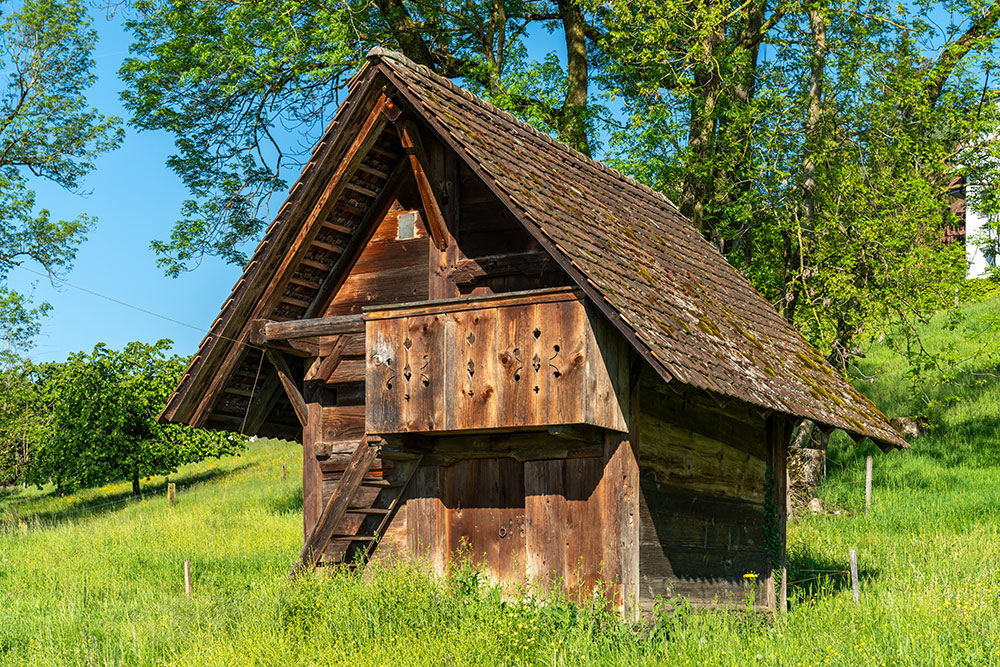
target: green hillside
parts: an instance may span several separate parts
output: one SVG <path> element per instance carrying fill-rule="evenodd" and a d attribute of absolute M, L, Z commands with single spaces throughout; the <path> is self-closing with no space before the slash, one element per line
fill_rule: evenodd
<path fill-rule="evenodd" d="M 187 466 L 170 478 L 179 486 L 177 506 L 168 508 L 161 477 L 143 486 L 148 496 L 134 502 L 125 483 L 61 497 L 30 489 L 7 490 L 0 500 L 0 665 L 226 665 L 259 664 L 486 665 L 670 664 L 741 665 L 1000 665 L 1000 359 L 985 326 L 1000 310 L 1000 299 L 966 308 L 966 322 L 950 332 L 929 324 L 923 344 L 963 362 L 945 384 L 928 381 L 919 387 L 932 402 L 929 413 L 937 427 L 907 452 L 882 453 L 835 437 L 821 497 L 840 514 L 796 517 L 789 527 L 790 613 L 775 624 L 753 615 L 692 613 L 680 607 L 652 626 L 628 627 L 600 610 L 502 595 L 465 567 L 443 582 L 410 567 L 369 568 L 364 578 L 345 575 L 286 584 L 285 575 L 301 543 L 300 455 L 297 444 L 256 441 L 243 456 Z M 880 345 L 869 351 L 858 371 L 857 384 L 891 414 L 913 414 L 923 404 L 909 392 L 901 360 Z M 850 548 L 857 549 L 862 576 L 860 609 L 856 608 L 845 576 Z M 863 457 L 875 452 L 874 505 L 870 514 L 863 513 Z M 181 564 L 186 557 L 192 562 L 194 597 L 185 599 Z"/>

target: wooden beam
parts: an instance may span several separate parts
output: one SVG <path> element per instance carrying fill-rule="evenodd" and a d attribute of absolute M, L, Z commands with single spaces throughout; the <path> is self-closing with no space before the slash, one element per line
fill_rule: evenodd
<path fill-rule="evenodd" d="M 427 174 L 427 159 L 416 123 L 409 119 L 396 121 L 396 126 L 402 145 L 408 156 L 418 189 L 425 211 L 429 230 L 436 247 L 440 250 L 444 250 L 448 247 L 446 225 L 439 202 L 440 200 Z"/>
<path fill-rule="evenodd" d="M 362 314 L 277 322 L 266 320 L 257 320 L 251 334 L 251 343 L 257 345 L 265 345 L 292 340 L 325 336 L 338 336 L 350 333 L 364 332 L 364 324 Z"/>
<path fill-rule="evenodd" d="M 295 237 L 287 247 L 282 261 L 274 273 L 275 278 L 265 288 L 245 325 L 235 339 L 241 341 L 247 336 L 253 320 L 273 311 L 279 301 L 298 265 L 305 255 L 322 226 L 321 222 L 325 219 L 364 157 L 374 145 L 388 122 L 382 112 L 388 100 L 384 92 L 375 102 L 361 128 L 311 209 Z M 213 408 L 222 386 L 226 383 L 242 355 L 242 346 L 234 345 L 230 349 L 204 393 L 201 401 L 188 422 L 196 425 L 202 423 Z"/>
<path fill-rule="evenodd" d="M 475 283 L 477 279 L 490 275 L 539 274 L 549 271 L 562 271 L 546 251 L 530 251 L 521 253 L 495 255 L 458 261 L 452 271 L 452 278 L 457 285 L 469 285 Z"/>
<path fill-rule="evenodd" d="M 267 348 L 266 353 L 269 359 L 277 371 L 279 378 L 284 389 L 301 424 L 305 427 L 308 422 L 308 411 L 306 403 L 301 392 L 295 382 L 294 378 L 288 365 L 281 353 Z"/>
<path fill-rule="evenodd" d="M 393 169 L 382 191 L 372 204 L 355 231 L 337 262 L 329 271 L 316 293 L 304 315 L 305 319 L 315 317 L 321 309 L 325 308 L 330 298 L 339 288 L 357 257 L 365 247 L 381 221 L 392 206 L 402 181 L 402 175 L 406 168 L 406 161 L 400 160 Z"/>
<path fill-rule="evenodd" d="M 350 135 L 363 125 L 367 112 L 382 93 L 380 85 L 369 85 L 376 76 L 384 79 L 384 74 L 373 68 L 366 68 L 355 80 L 361 86 L 350 93 L 344 104 L 345 113 L 329 126 L 288 198 L 282 206 L 264 239 L 258 247 L 212 328 L 188 369 L 188 379 L 171 398 L 161 416 L 163 420 L 190 423 L 197 426 L 203 424 L 208 411 L 201 407 L 211 402 L 212 386 L 222 376 L 225 381 L 234 369 L 233 350 L 239 350 L 238 339 L 248 318 L 254 318 L 259 296 L 273 278 L 274 271 L 283 259 L 282 249 L 287 247 L 297 232 L 300 220 L 307 215 L 313 203 L 327 184 L 337 162 L 330 157 L 334 151 L 348 143 Z M 197 421 L 196 414 L 200 414 L 201 422 Z"/>
<path fill-rule="evenodd" d="M 341 335 L 328 355 L 325 356 L 320 363 L 310 369 L 310 372 L 306 379 L 311 380 L 317 379 L 325 381 L 339 364 L 343 356 L 344 348 L 349 336 Z"/>

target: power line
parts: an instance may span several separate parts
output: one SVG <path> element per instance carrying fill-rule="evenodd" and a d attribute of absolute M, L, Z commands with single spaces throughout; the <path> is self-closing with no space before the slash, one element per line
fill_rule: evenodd
<path fill-rule="evenodd" d="M 154 317 L 224 340 L 228 340 L 239 345 L 256 348 L 257 347 L 237 339 L 214 333 L 210 330 L 187 323 L 176 319 L 118 299 L 70 282 L 47 273 L 43 273 L 5 259 L 0 260 L 10 266 L 88 294 Z"/>

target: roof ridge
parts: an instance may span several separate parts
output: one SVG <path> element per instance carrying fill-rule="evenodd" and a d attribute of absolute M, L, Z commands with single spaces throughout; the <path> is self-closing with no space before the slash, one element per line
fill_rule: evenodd
<path fill-rule="evenodd" d="M 479 97 L 445 77 L 438 74 L 425 65 L 416 62 L 398 51 L 378 46 L 369 49 L 366 59 L 380 58 L 394 61 L 412 70 L 422 70 L 443 85 L 492 114 L 503 116 L 520 128 L 528 131 L 542 140 L 584 162 L 595 166 L 599 169 L 637 188 L 661 199 L 674 209 L 679 208 L 665 194 L 606 164 L 570 147 L 563 142 L 539 130 L 529 123 L 517 118 L 509 112 L 498 107 L 492 103 Z"/>

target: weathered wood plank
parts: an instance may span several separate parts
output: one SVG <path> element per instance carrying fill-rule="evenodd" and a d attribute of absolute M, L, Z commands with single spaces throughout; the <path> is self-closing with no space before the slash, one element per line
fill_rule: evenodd
<path fill-rule="evenodd" d="M 332 295 L 337 294 L 348 276 L 351 268 L 367 245 L 372 235 L 393 205 L 401 183 L 401 176 L 406 166 L 406 162 L 401 160 L 392 171 L 382 191 L 371 205 L 334 266 L 329 268 L 328 273 L 321 284 L 303 317 L 311 318 L 326 311 Z"/>
<path fill-rule="evenodd" d="M 443 326 L 440 316 L 404 319 L 406 330 L 406 340 L 410 341 L 409 347 L 405 347 L 404 379 L 408 398 L 405 402 L 402 417 L 405 431 L 426 432 L 434 431 L 445 422 L 444 409 L 444 397 L 441 385 L 445 373 L 444 366 Z"/>
<path fill-rule="evenodd" d="M 330 406 L 322 408 L 322 440 L 327 441 L 352 441 L 357 442 L 365 433 L 365 406 Z"/>
<path fill-rule="evenodd" d="M 762 504 L 764 499 L 763 481 L 766 462 L 751 455 L 686 428 L 668 423 L 642 410 L 639 416 L 642 439 L 640 463 L 645 471 L 663 484 L 686 485 L 699 492 L 746 498 Z"/>
<path fill-rule="evenodd" d="M 422 466 L 417 469 L 408 491 L 407 508 L 407 544 L 409 552 L 415 557 L 426 560 L 436 573 L 442 573 L 446 571 L 449 554 L 447 540 L 448 535 L 446 509 L 443 501 L 444 497 L 443 470 L 436 466 Z"/>
<path fill-rule="evenodd" d="M 564 486 L 564 461 L 560 460 L 527 461 L 524 466 L 525 502 L 525 525 L 526 569 L 530 584 L 543 589 L 561 587 L 566 575 L 566 500 Z"/>
<path fill-rule="evenodd" d="M 530 382 L 530 356 L 524 343 L 529 340 L 532 322 L 532 309 L 524 307 L 497 307 L 496 336 L 496 350 L 498 362 L 497 373 L 497 422 L 501 425 L 511 427 L 521 426 L 529 423 L 529 410 L 532 400 L 532 386 Z"/>
<path fill-rule="evenodd" d="M 604 461 L 599 459 L 573 459 L 565 461 L 566 533 L 566 588 L 570 595 L 582 600 L 590 599 L 596 586 L 600 584 L 601 579 L 603 552 L 603 526 L 602 505 L 599 494 L 595 493 L 603 477 Z"/>
<path fill-rule="evenodd" d="M 385 322 L 381 328 L 367 327 L 367 339 L 368 357 L 366 367 L 366 427 L 368 433 L 386 433 L 395 432 L 401 420 L 404 389 L 403 364 L 406 334 L 406 323 L 403 318 Z"/>
<path fill-rule="evenodd" d="M 481 309 L 464 313 L 456 313 L 452 316 L 457 324 L 455 344 L 455 356 L 446 359 L 446 371 L 461 380 L 454 408 L 454 429 L 492 428 L 497 426 L 496 370 L 496 311 L 492 309 Z"/>

